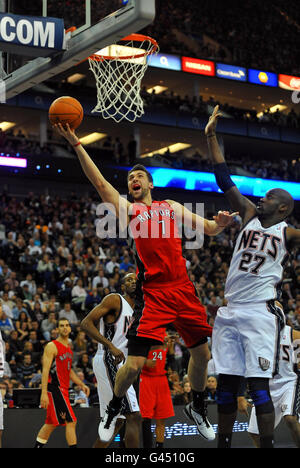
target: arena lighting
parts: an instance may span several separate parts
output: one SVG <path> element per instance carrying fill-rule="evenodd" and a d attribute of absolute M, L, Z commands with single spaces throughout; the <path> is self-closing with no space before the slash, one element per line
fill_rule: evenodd
<path fill-rule="evenodd" d="M 84 78 L 86 76 L 83 74 L 79 73 L 75 73 L 71 75 L 67 78 L 67 82 L 73 84 L 78 81 Z"/>
<path fill-rule="evenodd" d="M 4 122 L 0 122 L 0 128 L 3 130 L 1 131 L 6 131 L 15 126 L 17 124 L 14 122 L 2 121 Z"/>
<path fill-rule="evenodd" d="M 270 113 L 275 113 L 277 110 L 278 108 L 279 112 L 281 112 L 286 109 L 287 109 L 287 106 L 280 104 L 276 104 L 278 105 L 275 105 L 269 108 Z M 257 112 L 257 116 L 258 118 L 260 117 L 265 113 L 263 112 L 259 112 L 258 114 Z"/>
<path fill-rule="evenodd" d="M 152 93 L 154 90 L 156 95 L 159 94 L 168 89 L 169 88 L 164 86 L 158 85 L 152 87 L 147 89 L 147 93 L 152 94 Z"/>
<path fill-rule="evenodd" d="M 199 172 L 167 168 L 151 167 L 147 166 L 147 170 L 152 174 L 154 187 L 183 189 L 188 190 L 203 191 L 211 193 L 215 192 L 222 193 L 216 182 L 214 173 Z M 300 183 L 278 180 L 266 179 L 251 177 L 232 175 L 232 179 L 242 194 L 246 196 L 263 197 L 267 191 L 276 188 L 281 188 L 288 191 L 295 200 L 300 200 Z M 114 166 L 116 169 L 129 171 L 132 167 Z"/>
<path fill-rule="evenodd" d="M 6 157 L 0 156 L 0 166 L 13 167 L 27 168 L 27 159 L 11 157 Z"/>
<path fill-rule="evenodd" d="M 182 143 L 178 142 L 169 146 L 158 149 L 151 152 L 146 153 L 142 155 L 141 154 L 141 158 L 150 157 L 155 156 L 153 155 L 158 154 L 163 155 L 168 149 L 170 153 L 172 153 L 189 148 L 190 146 L 191 148 L 191 144 Z"/>
<path fill-rule="evenodd" d="M 94 132 L 92 133 L 80 138 L 81 143 L 86 145 L 91 144 L 106 137 L 108 135 L 104 133 Z"/>

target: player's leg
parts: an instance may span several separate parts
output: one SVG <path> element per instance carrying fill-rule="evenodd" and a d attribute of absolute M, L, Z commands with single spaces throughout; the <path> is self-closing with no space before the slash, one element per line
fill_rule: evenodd
<path fill-rule="evenodd" d="M 156 448 L 163 448 L 165 432 L 165 419 L 156 419 L 156 427 L 155 431 L 156 435 Z"/>
<path fill-rule="evenodd" d="M 47 443 L 51 435 L 57 426 L 52 424 L 47 424 L 47 423 L 43 425 L 38 434 L 36 440 L 34 448 L 43 448 Z"/>
<path fill-rule="evenodd" d="M 116 378 L 114 389 L 114 395 L 117 401 L 123 397 L 129 388 L 134 382 L 145 363 L 147 359 L 143 356 L 128 356 L 128 357 L 124 365 L 119 369 L 117 373 Z"/>
<path fill-rule="evenodd" d="M 274 431 L 275 423 L 275 414 L 274 407 L 270 393 L 269 386 L 269 379 L 257 377 L 249 378 L 248 379 L 249 392 L 254 404 L 256 413 L 257 423 L 258 428 L 260 437 L 260 448 L 273 448 Z"/>
<path fill-rule="evenodd" d="M 65 432 L 66 440 L 69 447 L 70 448 L 75 448 L 77 447 L 77 443 L 76 426 L 77 422 L 75 421 L 71 421 L 73 422 L 68 422 L 66 423 Z"/>
<path fill-rule="evenodd" d="M 126 449 L 127 448 L 139 448 L 140 446 L 140 434 L 141 418 L 140 413 L 136 412 L 125 415 L 127 416 L 126 417 L 126 424 L 125 435 L 124 440 Z"/>
<path fill-rule="evenodd" d="M 237 404 L 237 399 L 239 392 L 241 376 L 235 375 L 219 374 L 218 379 L 217 395 L 218 397 L 217 404 L 218 402 L 218 448 L 231 448 L 232 431 L 236 418 L 238 405 Z"/>
<path fill-rule="evenodd" d="M 132 385 L 146 361 L 146 357 L 151 346 L 151 344 L 145 348 L 143 352 L 138 350 L 139 346 L 135 349 L 138 355 L 130 354 L 129 355 L 125 363 L 118 371 L 116 377 L 113 395 L 112 399 L 107 407 L 103 418 L 99 426 L 99 437 L 103 442 L 107 442 L 111 440 L 115 429 L 115 425 L 121 410 L 124 396 L 131 385 Z"/>
<path fill-rule="evenodd" d="M 300 425 L 296 416 L 292 415 L 285 415 L 284 418 L 285 422 L 291 433 L 293 439 L 298 449 L 299 447 L 300 449 Z"/>
<path fill-rule="evenodd" d="M 151 425 L 152 419 L 148 418 L 143 418 L 142 423 L 142 434 L 143 444 L 143 448 L 152 448 L 153 446 L 153 438 L 152 434 Z"/>
<path fill-rule="evenodd" d="M 260 448 L 260 438 L 258 434 L 254 434 L 249 432 L 249 435 L 252 440 L 255 447 L 256 448 Z"/>

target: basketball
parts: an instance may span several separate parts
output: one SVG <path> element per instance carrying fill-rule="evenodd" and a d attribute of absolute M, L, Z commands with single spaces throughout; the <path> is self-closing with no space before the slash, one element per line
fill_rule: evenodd
<path fill-rule="evenodd" d="M 71 129 L 75 129 L 81 124 L 83 117 L 83 110 L 82 106 L 80 102 L 74 98 L 67 96 L 62 96 L 54 101 L 51 105 L 49 109 L 49 119 L 52 125 L 60 123 L 64 126 L 67 122 Z"/>

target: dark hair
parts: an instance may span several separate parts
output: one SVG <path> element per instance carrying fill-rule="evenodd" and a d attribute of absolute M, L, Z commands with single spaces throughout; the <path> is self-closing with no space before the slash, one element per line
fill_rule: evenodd
<path fill-rule="evenodd" d="M 64 317 L 60 317 L 58 320 L 58 326 L 60 322 L 63 321 L 67 321 L 69 324 L 70 325 L 69 319 Z"/>
<path fill-rule="evenodd" d="M 141 164 L 136 164 L 128 173 L 128 177 L 132 172 L 140 170 L 146 173 L 149 181 L 152 182 L 153 182 L 153 178 L 150 172 Z"/>

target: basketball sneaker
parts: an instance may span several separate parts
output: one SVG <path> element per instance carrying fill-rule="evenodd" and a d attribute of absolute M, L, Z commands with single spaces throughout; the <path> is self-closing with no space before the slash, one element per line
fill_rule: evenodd
<path fill-rule="evenodd" d="M 207 409 L 205 405 L 200 411 L 196 411 L 193 407 L 192 403 L 190 403 L 185 406 L 184 412 L 186 416 L 196 424 L 199 434 L 205 439 L 212 442 L 215 438 L 215 434 L 213 429 L 207 418 Z"/>
<path fill-rule="evenodd" d="M 113 438 L 115 431 L 116 423 L 118 418 L 120 414 L 120 410 L 114 408 L 109 405 L 108 405 L 103 418 L 99 425 L 98 430 L 99 437 L 102 442 L 108 442 Z"/>

